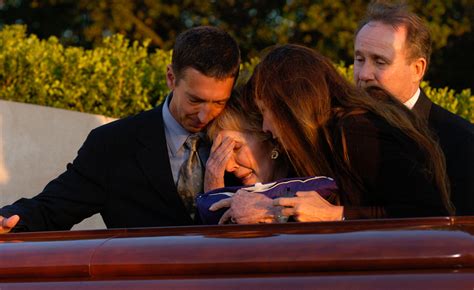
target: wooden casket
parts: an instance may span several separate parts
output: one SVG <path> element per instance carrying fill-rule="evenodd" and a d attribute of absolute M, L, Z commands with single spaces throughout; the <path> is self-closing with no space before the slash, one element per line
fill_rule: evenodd
<path fill-rule="evenodd" d="M 474 289 L 474 217 L 446 217 L 440 218 L 375 220 L 333 222 L 179 227 L 24 233 L 0 235 L 0 289 L 242 289 L 460 289 Z"/>

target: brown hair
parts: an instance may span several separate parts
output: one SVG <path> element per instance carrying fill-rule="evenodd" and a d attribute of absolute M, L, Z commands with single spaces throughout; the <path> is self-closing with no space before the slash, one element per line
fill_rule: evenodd
<path fill-rule="evenodd" d="M 291 131 L 294 137 L 284 138 L 280 141 L 297 173 L 301 176 L 318 175 L 332 176 L 338 178 L 342 189 L 357 187 L 361 194 L 364 191 L 351 169 L 342 122 L 346 118 L 352 115 L 371 112 L 379 116 L 392 126 L 397 128 L 415 142 L 425 154 L 426 165 L 433 176 L 447 209 L 451 211 L 452 207 L 449 200 L 449 184 L 446 177 L 444 158 L 439 147 L 427 133 L 427 129 L 420 129 L 424 124 L 414 121 L 414 114 L 407 109 L 390 103 L 377 100 L 363 90 L 356 87 L 340 75 L 328 59 L 311 49 L 303 46 L 289 44 L 272 49 L 256 68 L 248 84 L 254 98 L 261 101 L 274 117 L 274 126 L 278 133 Z M 340 138 L 343 147 L 342 154 L 335 149 L 335 138 Z M 339 133 L 336 133 L 329 129 L 329 124 L 333 124 Z M 334 152 L 329 160 L 327 152 Z"/>
<path fill-rule="evenodd" d="M 432 43 L 430 31 L 421 18 L 412 12 L 408 10 L 408 7 L 405 3 L 401 2 L 396 3 L 378 0 L 370 2 L 364 19 L 360 22 L 355 34 L 357 36 L 358 32 L 367 24 L 371 22 L 380 22 L 384 24 L 392 26 L 396 30 L 402 27 L 406 27 L 406 41 L 405 45 L 408 52 L 408 59 L 406 60 L 412 61 L 418 58 L 424 58 L 426 61 L 426 67 L 428 68 L 430 62 L 430 58 L 432 50 L 431 45 Z"/>
<path fill-rule="evenodd" d="M 212 77 L 218 79 L 224 79 L 230 77 L 237 78 L 239 70 L 240 60 L 240 51 L 236 42 L 228 33 L 221 29 L 209 26 L 200 26 L 188 30 L 180 34 L 176 39 L 172 55 L 172 68 L 178 82 L 181 77 L 185 69 L 190 67 L 195 69 L 208 77 Z"/>

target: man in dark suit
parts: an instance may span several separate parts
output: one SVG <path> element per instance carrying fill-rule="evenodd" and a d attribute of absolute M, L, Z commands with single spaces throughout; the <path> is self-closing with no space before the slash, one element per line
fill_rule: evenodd
<path fill-rule="evenodd" d="M 369 6 L 366 17 L 360 24 L 356 33 L 355 44 L 354 73 L 354 80 L 359 87 L 379 86 L 386 89 L 420 117 L 424 119 L 435 134 L 445 155 L 448 175 L 451 187 L 451 199 L 455 207 L 457 215 L 474 215 L 474 126 L 469 122 L 453 114 L 431 102 L 420 88 L 420 83 L 428 67 L 431 53 L 431 36 L 428 28 L 418 16 L 408 11 L 407 7 L 399 4 L 393 5 L 375 2 Z"/>
<path fill-rule="evenodd" d="M 73 225 L 96 213 L 100 213 L 108 228 L 167 226 L 189 225 L 194 223 L 192 215 L 186 205 L 186 197 L 178 191 L 176 185 L 181 175 L 180 166 L 186 162 L 191 153 L 189 147 L 184 146 L 190 135 L 200 135 L 206 127 L 224 108 L 229 98 L 239 70 L 240 56 L 238 45 L 230 35 L 219 29 L 212 27 L 197 27 L 184 32 L 177 37 L 173 50 L 172 63 L 167 67 L 166 80 L 171 92 L 164 103 L 154 109 L 94 129 L 89 135 L 72 164 L 68 164 L 66 171 L 47 185 L 43 192 L 31 199 L 21 199 L 13 204 L 0 209 L 0 232 L 19 231 L 62 230 L 70 229 Z M 202 141 L 195 151 L 203 165 L 209 153 L 209 146 Z"/>

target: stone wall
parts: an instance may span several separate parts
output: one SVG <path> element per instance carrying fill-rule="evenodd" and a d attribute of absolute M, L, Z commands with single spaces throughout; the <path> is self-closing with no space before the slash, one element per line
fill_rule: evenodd
<path fill-rule="evenodd" d="M 0 100 L 0 207 L 9 204 L 22 197 L 31 197 L 42 191 L 47 182 L 56 177 L 66 169 L 66 165 L 74 159 L 80 147 L 91 130 L 114 119 L 101 116 L 34 105 L 18 103 Z M 103 221 L 98 214 L 77 225 L 72 229 L 92 229 L 105 228 Z"/>

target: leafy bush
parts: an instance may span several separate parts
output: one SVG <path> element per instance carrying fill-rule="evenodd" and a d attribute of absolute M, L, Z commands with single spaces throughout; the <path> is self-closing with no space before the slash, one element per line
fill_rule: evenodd
<path fill-rule="evenodd" d="M 470 89 L 465 89 L 460 92 L 455 92 L 454 90 L 447 87 L 441 88 L 433 88 L 429 86 L 428 82 L 422 82 L 421 87 L 427 95 L 433 102 L 450 111 L 468 120 L 472 123 L 474 123 L 474 97 L 472 94 Z"/>
<path fill-rule="evenodd" d="M 46 40 L 40 40 L 34 35 L 26 36 L 26 26 L 14 25 L 5 27 L 0 32 L 0 99 L 30 103 L 104 115 L 114 117 L 124 117 L 152 108 L 163 101 L 168 92 L 165 79 L 166 67 L 171 61 L 171 51 L 156 50 L 153 54 L 148 52 L 148 42 L 140 43 L 136 41 L 132 43 L 119 34 L 104 39 L 101 45 L 89 51 L 79 47 L 63 47 L 54 36 Z M 430 98 L 436 103 L 474 123 L 474 97 L 468 88 L 459 93 L 447 88 L 432 88 L 424 81 L 422 87 Z M 254 58 L 247 62 L 243 63 L 239 83 L 243 83 L 250 75 L 260 59 Z M 341 63 L 336 66 L 342 75 L 352 81 L 352 65 L 348 66 Z"/>
<path fill-rule="evenodd" d="M 120 34 L 104 39 L 102 45 L 92 50 L 87 50 L 77 47 L 63 47 L 54 36 L 46 40 L 40 40 L 34 35 L 26 37 L 26 26 L 5 26 L 0 35 L 0 98 L 3 99 L 49 106 L 117 117 L 127 116 L 148 109 L 161 102 L 168 92 L 165 79 L 166 65 L 170 62 L 171 56 L 170 52 L 158 50 L 151 54 L 147 52 L 147 42 L 140 44 L 136 41 L 131 44 Z"/>

